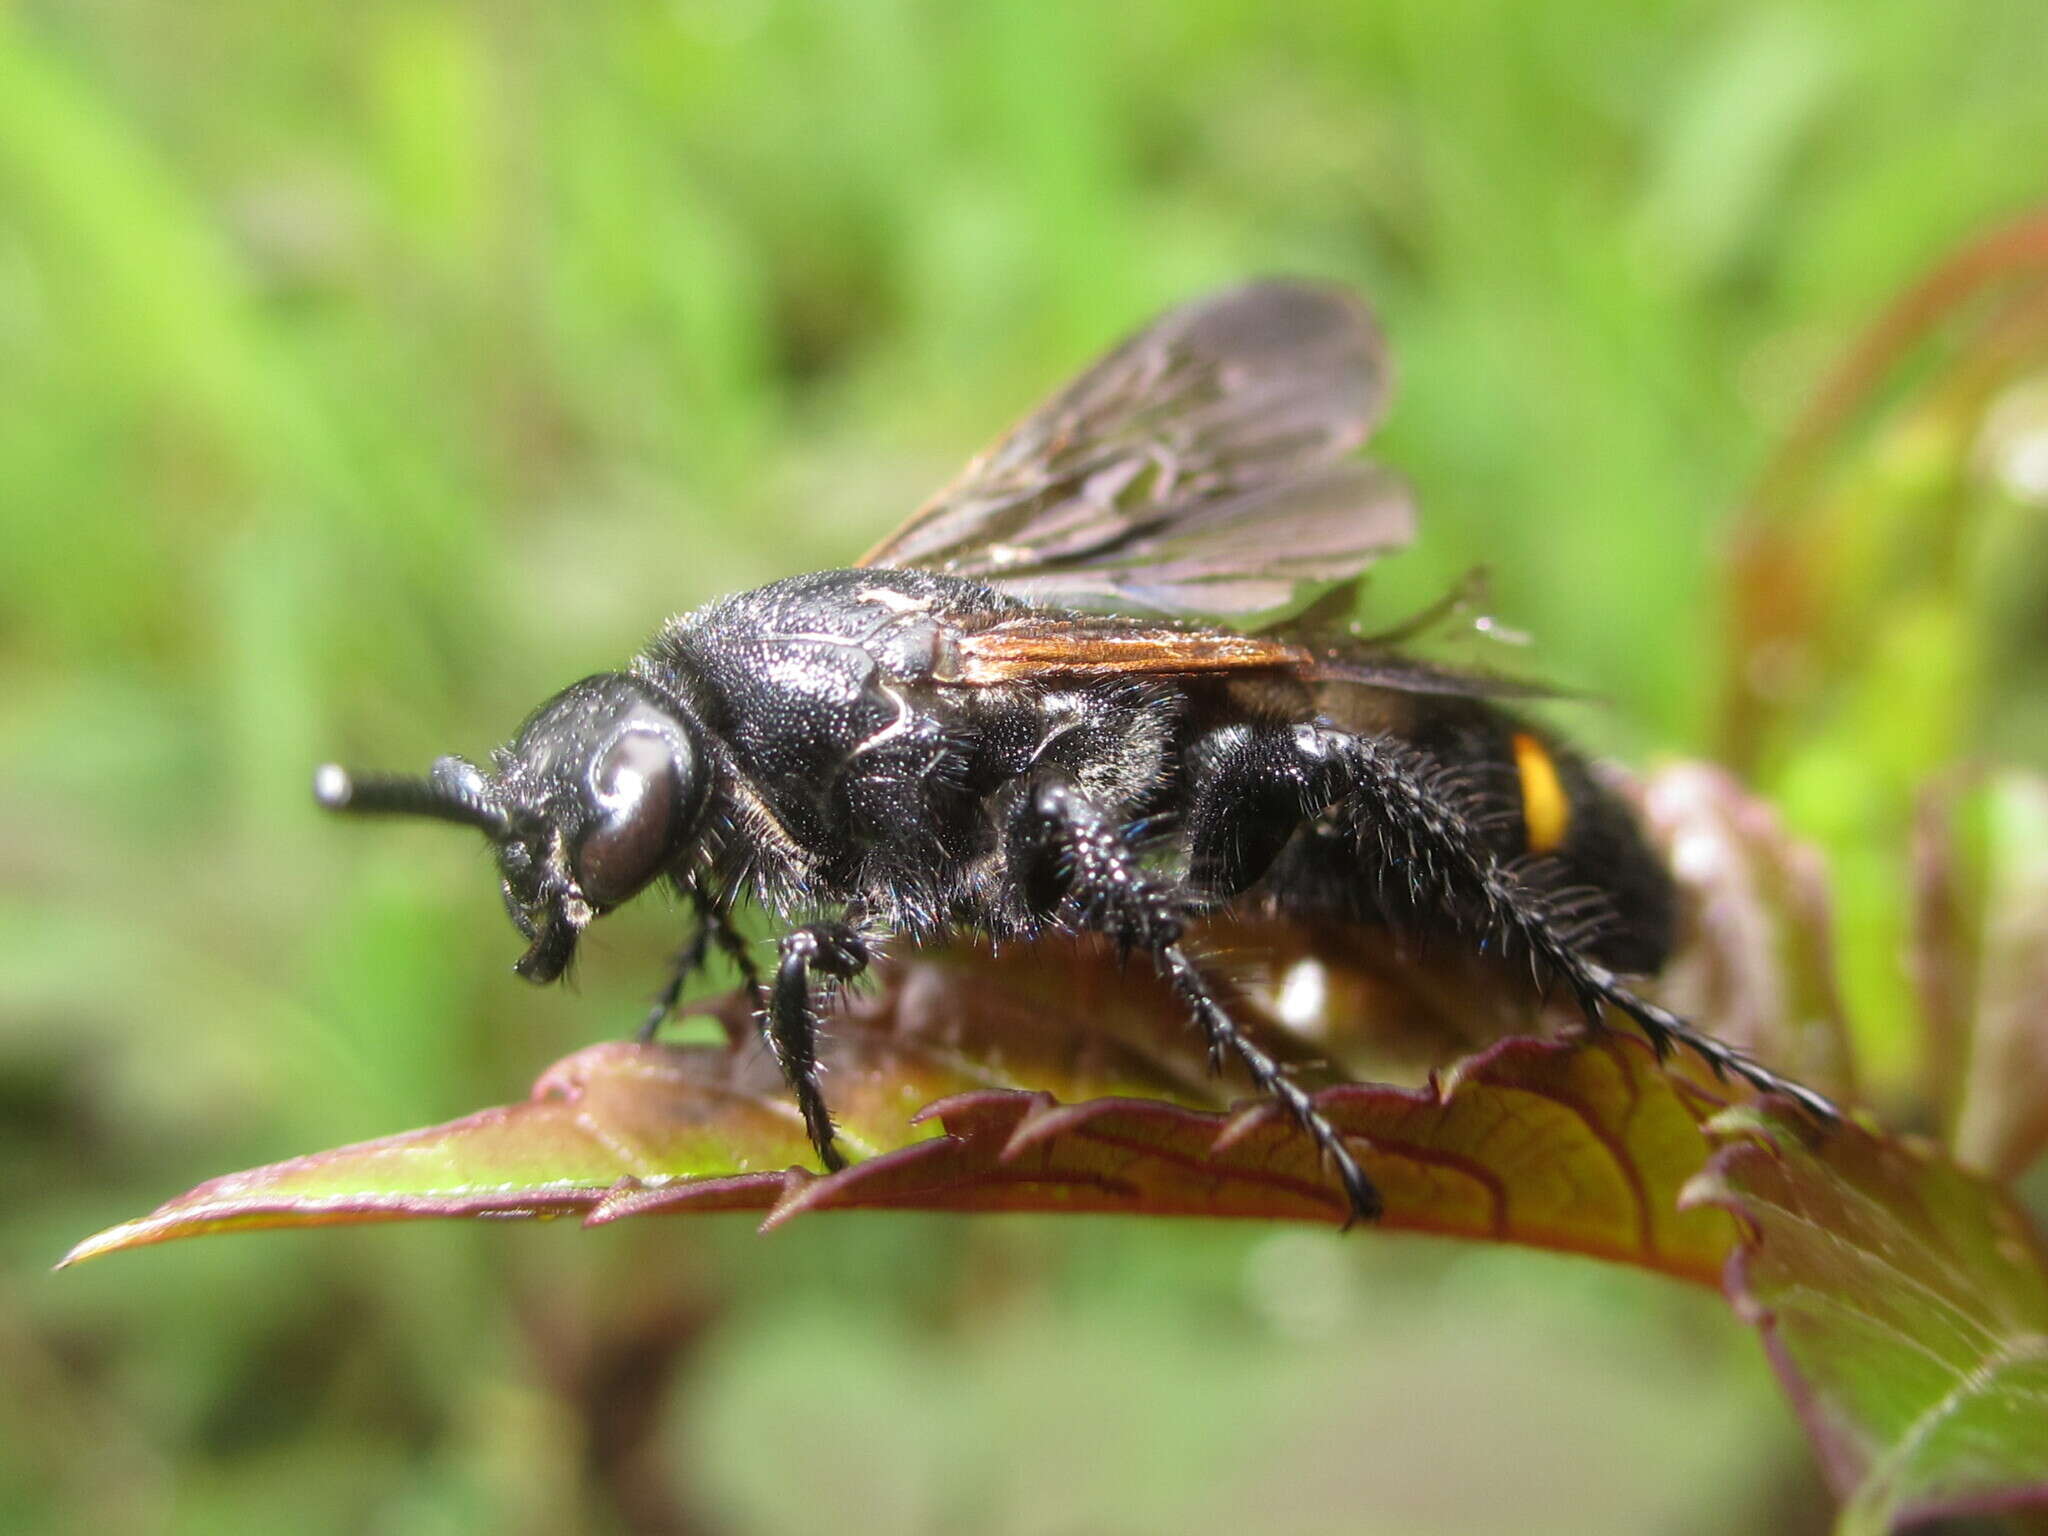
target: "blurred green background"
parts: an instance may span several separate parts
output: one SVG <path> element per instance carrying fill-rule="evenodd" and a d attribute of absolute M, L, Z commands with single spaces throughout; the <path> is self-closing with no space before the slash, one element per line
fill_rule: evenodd
<path fill-rule="evenodd" d="M 752 582 L 849 560 L 1037 395 L 1163 304 L 1252 273 L 1305 272 L 1356 282 L 1383 310 L 1405 377 L 1382 451 L 1419 484 L 1427 537 L 1374 588 L 1375 613 L 1398 614 L 1483 559 L 1503 618 L 1539 637 L 1526 667 L 1610 697 L 1571 728 L 1627 761 L 1710 748 L 1720 666 L 1718 535 L 1823 368 L 1889 295 L 1957 241 L 2043 197 L 2048 118 L 2040 3 L 1391 3 L 829 4 L 179 6 L 92 0 L 0 6 L 0 1525 L 10 1531 L 1490 1532 L 1803 1530 L 1827 1507 L 1755 1341 L 1712 1296 L 1577 1260 L 1401 1239 L 1101 1221 L 820 1218 L 761 1240 L 741 1218 L 604 1229 L 441 1226 L 214 1239 L 47 1274 L 69 1243 L 213 1174 L 517 1098 L 545 1062 L 636 1021 L 676 922 L 655 901 L 606 925 L 572 994 L 522 987 L 481 846 L 445 830 L 326 822 L 307 795 L 316 762 L 418 767 L 443 750 L 480 754 L 565 681 L 618 662 L 668 614 Z M 1987 741 L 2040 745 L 2039 709 L 1935 644 L 1936 660 L 1768 761 L 1768 788 L 1848 866 L 1849 980 L 1881 1060 L 1895 991 L 1898 782 Z M 1922 616 L 1950 636 L 1967 585 L 1951 584 Z"/>

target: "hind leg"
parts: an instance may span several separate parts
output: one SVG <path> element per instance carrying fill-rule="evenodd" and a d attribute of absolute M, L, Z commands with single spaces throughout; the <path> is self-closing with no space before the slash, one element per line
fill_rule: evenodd
<path fill-rule="evenodd" d="M 1526 954 L 1540 977 L 1564 984 L 1594 1024 L 1610 1005 L 1636 1022 L 1661 1054 L 1680 1044 L 1707 1061 L 1717 1074 L 1736 1076 L 1763 1091 L 1787 1095 L 1824 1121 L 1839 1113 L 1827 1098 L 1776 1073 L 1628 989 L 1614 973 L 1587 955 L 1567 909 L 1500 860 L 1438 761 L 1405 742 L 1309 724 L 1267 726 L 1236 733 L 1206 760 L 1189 817 L 1191 868 L 1205 888 L 1232 895 L 1257 880 L 1296 826 L 1319 817 L 1355 840 L 1361 879 L 1370 872 L 1404 881 L 1413 904 L 1430 909 L 1466 937 Z"/>

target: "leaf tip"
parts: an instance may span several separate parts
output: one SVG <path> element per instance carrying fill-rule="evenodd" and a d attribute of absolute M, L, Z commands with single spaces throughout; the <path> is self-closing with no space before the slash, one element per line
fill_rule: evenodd
<path fill-rule="evenodd" d="M 152 1234 L 152 1223 L 148 1221 L 127 1221 L 105 1229 L 77 1243 L 51 1266 L 53 1272 L 64 1270 L 111 1253 L 161 1240 L 161 1236 Z"/>

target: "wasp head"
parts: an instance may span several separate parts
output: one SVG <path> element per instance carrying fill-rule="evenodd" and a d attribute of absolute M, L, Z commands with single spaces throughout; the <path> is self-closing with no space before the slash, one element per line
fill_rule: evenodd
<path fill-rule="evenodd" d="M 358 777 L 330 764 L 316 775 L 315 794 L 331 810 L 418 815 L 474 826 L 489 836 L 498 854 L 505 905 L 529 946 L 514 968 L 536 984 L 554 981 L 568 968 L 584 927 L 680 865 L 693 847 L 708 788 L 708 767 L 697 728 L 684 711 L 657 689 L 627 674 L 600 674 L 573 685 L 534 711 L 509 746 L 496 753 L 489 773 L 461 757 L 441 757 L 427 777 Z"/>

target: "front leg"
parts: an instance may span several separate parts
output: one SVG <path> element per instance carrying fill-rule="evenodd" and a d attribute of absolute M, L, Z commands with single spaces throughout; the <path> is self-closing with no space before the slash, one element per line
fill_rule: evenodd
<path fill-rule="evenodd" d="M 688 891 L 696 913 L 696 924 L 689 939 L 671 960 L 669 975 L 635 1036 L 640 1044 L 651 1043 L 663 1024 L 675 1013 L 688 980 L 703 966 L 714 942 L 739 973 L 757 1013 L 765 1009 L 766 1001 L 760 974 L 744 938 L 733 925 L 728 907 L 693 884 Z"/>
<path fill-rule="evenodd" d="M 700 919 L 690 937 L 671 959 L 668 977 L 653 1001 L 645 1018 L 635 1034 L 636 1041 L 643 1046 L 652 1043 L 663 1025 L 677 1011 L 686 982 L 704 965 L 711 941 L 711 926 Z"/>
<path fill-rule="evenodd" d="M 1272 1097 L 1313 1140 L 1338 1174 L 1353 1218 L 1376 1219 L 1383 1201 L 1339 1134 L 1284 1068 L 1232 1020 L 1182 945 L 1184 895 L 1147 877 L 1123 829 L 1063 780 L 1049 780 L 1028 789 L 1013 810 L 1010 841 L 1013 868 L 1027 888 L 1064 889 L 1081 926 L 1107 935 L 1122 947 L 1149 952 L 1206 1037 L 1212 1066 L 1219 1070 L 1225 1055 L 1236 1057 L 1259 1088 Z"/>
<path fill-rule="evenodd" d="M 847 1165 L 835 1146 L 833 1124 L 823 1095 L 816 1052 L 820 1024 L 813 1005 L 811 972 L 844 981 L 860 975 L 870 962 L 870 949 L 853 928 L 843 923 L 823 923 L 796 929 L 781 939 L 779 965 L 762 1020 L 767 1043 L 795 1097 L 811 1141 L 824 1167 L 833 1172 Z"/>

